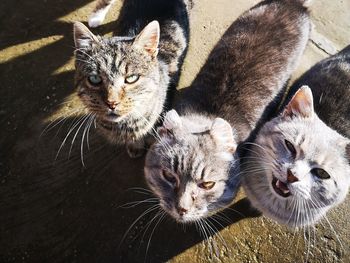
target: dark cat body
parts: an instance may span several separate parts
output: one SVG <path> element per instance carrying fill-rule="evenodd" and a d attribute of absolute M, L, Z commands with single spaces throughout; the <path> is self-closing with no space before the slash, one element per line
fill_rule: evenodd
<path fill-rule="evenodd" d="M 189 25 L 187 9 L 186 2 L 183 0 L 174 0 L 170 1 L 158 0 L 125 0 L 124 2 L 117 21 L 118 26 L 115 32 L 116 35 L 130 36 L 134 36 L 140 32 L 148 23 L 154 20 L 158 21 L 160 25 L 166 25 L 170 21 L 174 21 L 178 23 L 183 29 L 188 29 Z M 188 38 L 188 31 L 186 31 L 184 35 Z M 166 36 L 168 32 L 164 32 Z"/>
<path fill-rule="evenodd" d="M 313 94 L 315 111 L 320 119 L 331 128 L 335 130 L 342 135 L 350 139 L 350 45 L 340 52 L 318 63 L 298 79 L 292 86 L 289 91 L 287 99 L 284 104 L 287 104 L 299 88 L 304 85 L 309 86 Z"/>

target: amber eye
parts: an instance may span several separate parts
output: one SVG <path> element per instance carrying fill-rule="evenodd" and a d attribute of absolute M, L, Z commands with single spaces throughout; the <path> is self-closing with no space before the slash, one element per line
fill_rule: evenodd
<path fill-rule="evenodd" d="M 294 159 L 296 156 L 296 150 L 292 143 L 287 140 L 285 140 L 285 144 L 288 150 L 289 150 L 293 157 Z"/>
<path fill-rule="evenodd" d="M 173 185 L 176 185 L 177 181 L 176 177 L 170 172 L 166 170 L 163 170 L 162 174 L 163 174 L 164 179 L 168 182 Z"/>
<path fill-rule="evenodd" d="M 198 185 L 200 188 L 207 190 L 209 190 L 213 188 L 215 184 L 215 182 L 211 181 L 207 181 L 209 182 L 203 182 Z"/>
<path fill-rule="evenodd" d="M 93 74 L 94 75 L 90 75 L 88 78 L 88 80 L 90 84 L 95 86 L 100 84 L 102 83 L 102 79 L 99 75 Z"/>
<path fill-rule="evenodd" d="M 130 84 L 132 84 L 139 80 L 139 78 L 140 76 L 136 74 L 134 74 L 127 76 L 125 79 L 125 83 Z"/>
<path fill-rule="evenodd" d="M 330 175 L 324 170 L 320 168 L 313 168 L 311 171 L 312 174 L 317 177 L 321 179 L 329 179 L 330 177 Z"/>

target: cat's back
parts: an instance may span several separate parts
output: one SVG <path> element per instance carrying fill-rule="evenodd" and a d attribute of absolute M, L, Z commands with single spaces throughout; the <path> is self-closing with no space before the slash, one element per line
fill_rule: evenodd
<path fill-rule="evenodd" d="M 135 35 L 135 33 L 141 30 L 145 25 L 153 20 L 157 20 L 160 24 L 161 28 L 164 23 L 168 23 L 170 21 L 174 21 L 180 25 L 184 29 L 188 27 L 188 0 L 124 0 L 124 1 L 118 20 L 118 29 L 116 33 L 118 35 Z"/>
<path fill-rule="evenodd" d="M 227 50 L 224 55 L 232 58 L 236 63 L 231 63 L 227 60 L 230 66 L 231 71 L 226 71 L 226 75 L 231 75 L 233 84 L 241 90 L 241 86 L 254 88 L 254 92 L 246 91 L 259 97 L 261 94 L 256 94 L 256 88 L 261 88 L 264 96 L 264 89 L 270 85 L 278 85 L 282 75 L 286 75 L 286 71 L 290 71 L 290 68 L 285 68 L 285 65 L 292 66 L 293 62 L 291 59 L 295 59 L 295 53 L 301 52 L 297 47 L 300 43 L 302 39 L 307 39 L 310 25 L 307 8 L 295 1 L 281 0 L 283 1 L 266 1 L 249 10 L 232 25 L 225 34 L 220 44 L 222 48 Z"/>
<path fill-rule="evenodd" d="M 314 66 L 296 81 L 291 88 L 288 97 L 289 98 L 303 85 L 308 85 L 311 89 L 313 93 L 315 110 L 321 120 L 344 136 L 350 138 L 350 58 L 350 46 L 349 46 L 343 50 L 343 51 L 320 62 Z"/>
<path fill-rule="evenodd" d="M 236 127 L 241 133 L 241 139 L 245 138 L 254 127 L 261 117 L 266 107 L 277 95 L 285 85 L 300 58 L 308 39 L 310 28 L 308 9 L 303 6 L 303 1 L 283 0 L 281 1 L 264 1 L 246 12 L 231 25 L 211 53 L 207 62 L 198 75 L 187 95 L 193 97 L 193 101 L 201 103 L 201 107 L 212 113 L 218 114 Z"/>

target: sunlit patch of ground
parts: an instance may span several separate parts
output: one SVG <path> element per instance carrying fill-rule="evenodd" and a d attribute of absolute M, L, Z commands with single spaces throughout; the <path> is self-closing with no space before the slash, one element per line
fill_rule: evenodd
<path fill-rule="evenodd" d="M 73 262 L 235 262 L 306 262 L 348 262 L 350 257 L 350 199 L 329 214 L 329 224 L 326 220 L 312 229 L 293 231 L 251 214 L 244 199 L 244 194 L 240 193 L 234 206 L 216 222 L 212 221 L 212 231 L 207 227 L 205 237 L 217 228 L 218 234 L 204 241 L 194 225 L 185 229 L 166 218 L 152 232 L 157 220 L 148 226 L 156 211 L 135 220 L 150 207 L 146 202 L 127 209 L 123 208 L 123 204 L 151 198 L 146 190 L 135 191 L 135 187 L 147 189 L 143 179 L 143 159 L 130 160 L 123 148 L 111 146 L 98 136 L 92 125 L 88 138 L 82 136 L 85 126 L 77 132 L 78 126 L 68 134 L 80 116 L 85 113 L 74 88 L 72 21 L 86 21 L 94 3 L 89 0 L 78 0 L 12 1 L 4 0 L 0 5 L 0 77 L 1 81 L 0 102 L 0 262 L 52 262 L 56 261 Z M 203 64 L 212 48 L 229 25 L 244 11 L 259 1 L 253 0 L 201 0 L 197 0 L 191 13 L 191 41 L 189 50 L 182 72 L 179 88 L 189 86 Z M 328 55 L 324 51 L 341 49 L 350 43 L 350 14 L 348 1 L 314 0 L 315 4 L 311 9 L 315 35 L 309 44 L 294 78 Z M 123 2 L 118 0 L 102 26 L 92 32 L 111 36 L 113 29 L 113 23 Z M 127 236 L 123 239 L 125 232 L 135 222 Z M 331 47 L 324 48 L 324 43 L 333 43 Z"/>

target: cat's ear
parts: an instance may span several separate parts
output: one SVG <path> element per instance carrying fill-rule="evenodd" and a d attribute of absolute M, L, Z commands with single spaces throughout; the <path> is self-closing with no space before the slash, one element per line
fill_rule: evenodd
<path fill-rule="evenodd" d="M 216 118 L 213 122 L 213 123 L 210 129 L 210 134 L 214 140 L 216 144 L 218 144 L 224 147 L 228 152 L 233 153 L 235 152 L 237 146 L 235 142 L 233 131 L 231 126 L 228 122 L 221 118 Z"/>
<path fill-rule="evenodd" d="M 91 47 L 93 43 L 99 43 L 99 41 L 97 37 L 83 24 L 79 22 L 75 22 L 73 27 L 73 31 L 74 37 L 75 47 L 78 49 L 83 48 L 83 49 Z"/>
<path fill-rule="evenodd" d="M 162 136 L 165 135 L 169 137 L 170 135 L 170 138 L 173 134 L 172 131 L 177 128 L 179 128 L 182 126 L 182 122 L 180 117 L 176 111 L 176 110 L 173 109 L 166 113 L 165 117 L 164 118 L 163 125 L 158 129 L 158 133 Z"/>
<path fill-rule="evenodd" d="M 305 118 L 313 117 L 314 114 L 313 97 L 311 89 L 308 86 L 304 85 L 299 89 L 288 104 L 284 110 L 282 114 L 283 117 L 291 117 L 291 118 L 295 116 Z"/>
<path fill-rule="evenodd" d="M 164 127 L 169 130 L 173 130 L 174 128 L 181 127 L 182 123 L 181 119 L 177 112 L 174 109 L 167 112 L 164 119 L 163 126 Z"/>
<path fill-rule="evenodd" d="M 143 49 L 153 57 L 156 57 L 158 53 L 158 48 L 160 33 L 160 29 L 158 21 L 152 21 L 147 25 L 135 39 L 133 44 L 135 47 Z"/>

